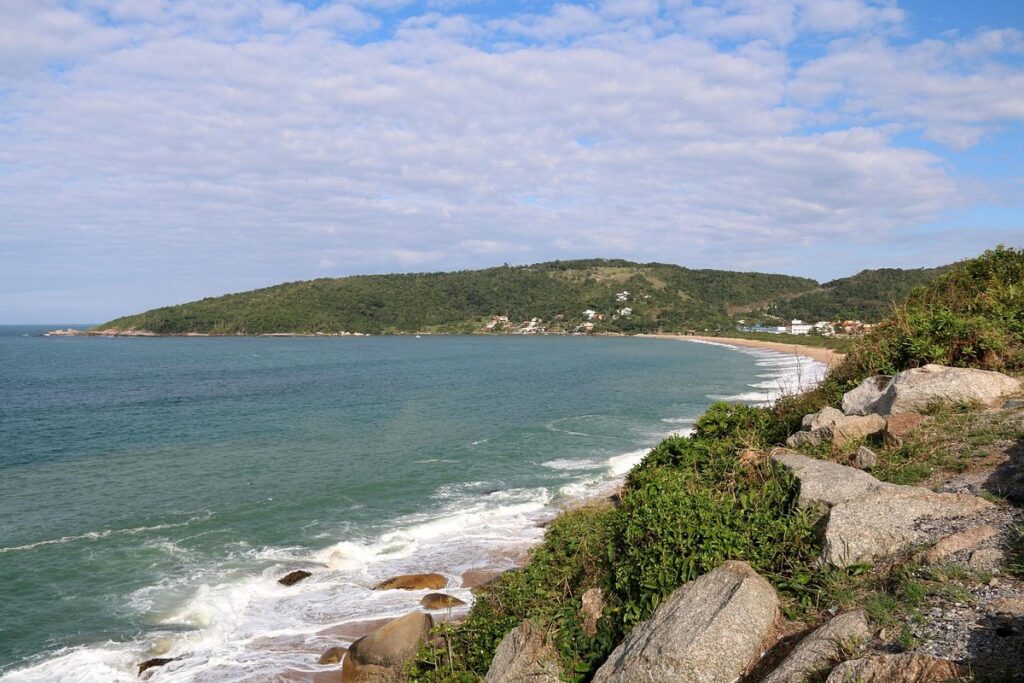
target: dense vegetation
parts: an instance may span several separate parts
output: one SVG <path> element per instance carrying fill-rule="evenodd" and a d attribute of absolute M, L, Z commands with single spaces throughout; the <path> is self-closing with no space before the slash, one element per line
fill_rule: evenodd
<path fill-rule="evenodd" d="M 949 270 L 950 265 L 936 268 L 920 269 L 887 269 L 865 270 L 853 276 L 824 283 L 821 289 L 770 305 L 765 311 L 784 320 L 796 319 L 811 320 L 840 320 L 857 319 L 869 322 L 877 322 L 890 314 L 893 304 L 903 301 L 915 287 L 927 284 Z"/>
<path fill-rule="evenodd" d="M 501 638 L 524 619 L 532 619 L 550 634 L 570 680 L 588 680 L 630 628 L 647 617 L 672 590 L 728 559 L 744 559 L 773 582 L 782 597 L 787 616 L 813 624 L 830 610 L 864 606 L 873 622 L 894 634 L 895 647 L 912 645 L 912 636 L 898 625 L 932 592 L 951 590 L 942 568 L 921 569 L 908 558 L 874 568 L 859 564 L 843 570 L 819 566 L 813 519 L 796 505 L 797 483 L 764 455 L 797 429 L 803 415 L 839 401 L 843 391 L 876 371 L 895 371 L 932 362 L 1024 371 L 1024 251 L 1000 248 L 957 266 L 928 286 L 916 290 L 877 331 L 860 340 L 846 360 L 817 390 L 783 400 L 767 409 L 717 403 L 697 423 L 692 438 L 669 438 L 659 445 L 629 474 L 617 505 L 605 502 L 569 511 L 556 518 L 525 568 L 507 573 L 480 595 L 467 620 L 456 627 L 442 626 L 439 642 L 423 650 L 409 671 L 412 681 L 480 681 Z M 882 452 L 880 475 L 906 482 L 941 463 L 964 457 L 936 449 L 925 449 L 934 462 L 910 461 L 916 451 L 905 446 Z M 594 635 L 583 633 L 578 615 L 584 591 L 602 588 L 608 605 Z M 821 453 L 826 457 L 849 457 L 841 453 Z"/>
<path fill-rule="evenodd" d="M 821 291 L 814 280 L 783 275 L 690 269 L 672 265 L 596 259 L 552 262 L 533 265 L 458 272 L 359 276 L 295 282 L 151 310 L 105 323 L 97 329 L 144 330 L 164 334 L 366 333 L 375 334 L 424 331 L 471 332 L 479 330 L 492 316 L 507 315 L 514 323 L 540 317 L 551 331 L 571 331 L 580 324 L 582 311 L 590 309 L 602 314 L 603 320 L 595 320 L 596 331 L 629 333 L 733 330 L 736 311 L 754 311 L 769 306 L 772 314 L 799 310 L 808 319 L 831 319 L 835 310 L 865 319 L 879 318 L 890 300 L 889 294 L 933 271 L 869 271 L 836 283 L 848 283 Z M 630 292 L 625 300 L 616 299 L 617 292 Z M 629 307 L 632 312 L 620 316 L 619 310 Z M 887 273 L 884 278 L 864 274 Z"/>

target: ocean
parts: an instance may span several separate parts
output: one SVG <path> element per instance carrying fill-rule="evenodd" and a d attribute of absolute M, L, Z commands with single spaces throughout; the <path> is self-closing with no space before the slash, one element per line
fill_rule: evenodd
<path fill-rule="evenodd" d="M 820 379 L 823 366 L 791 355 L 661 339 L 600 337 L 94 338 L 40 336 L 49 326 L 0 328 L 0 682 L 136 681 L 139 661 L 158 656 L 178 659 L 146 675 L 155 682 L 307 680 L 328 668 L 315 663 L 325 648 L 352 642 L 352 622 L 400 615 L 417 608 L 424 591 L 373 591 L 375 583 L 399 573 L 441 572 L 449 579 L 448 593 L 471 602 L 463 572 L 511 568 L 544 533 L 540 525 L 561 507 L 609 490 L 666 434 L 685 432 L 713 399 L 760 402 Z M 295 568 L 314 575 L 289 588 L 276 580 Z"/>

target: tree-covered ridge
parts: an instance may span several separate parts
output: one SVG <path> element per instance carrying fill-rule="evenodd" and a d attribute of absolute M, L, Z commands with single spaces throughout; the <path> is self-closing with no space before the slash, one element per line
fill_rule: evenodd
<path fill-rule="evenodd" d="M 933 268 L 911 269 L 884 269 L 864 270 L 853 276 L 834 280 L 823 284 L 820 290 L 806 293 L 790 300 L 778 302 L 766 308 L 768 312 L 782 319 L 827 320 L 859 319 L 868 322 L 876 322 L 891 314 L 893 303 L 905 300 L 914 288 L 931 282 L 949 270 L 952 265 Z"/>
<path fill-rule="evenodd" d="M 476 330 L 493 315 L 505 315 L 515 322 L 536 317 L 568 329 L 580 323 L 582 311 L 590 309 L 604 316 L 595 323 L 600 330 L 632 332 L 730 326 L 727 307 L 810 290 L 818 285 L 813 280 L 783 275 L 690 269 L 659 263 L 640 264 L 618 260 L 559 261 L 519 267 L 506 266 L 474 271 L 356 276 L 287 283 L 271 287 L 155 309 L 102 324 L 99 329 L 142 330 L 166 334 L 201 333 L 225 334 L 300 333 L 387 333 L 426 330 L 464 332 Z"/>

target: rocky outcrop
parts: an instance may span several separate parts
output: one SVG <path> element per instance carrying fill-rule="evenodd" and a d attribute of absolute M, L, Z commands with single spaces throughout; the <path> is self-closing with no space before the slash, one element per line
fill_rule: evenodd
<path fill-rule="evenodd" d="M 833 507 L 829 514 L 823 549 L 823 559 L 833 565 L 843 567 L 862 562 L 868 562 L 894 554 L 912 545 L 927 542 L 944 531 L 939 522 L 969 518 L 991 508 L 992 504 L 980 498 L 964 494 L 936 493 L 919 487 L 899 486 L 884 489 L 872 494 L 848 500 Z"/>
<path fill-rule="evenodd" d="M 839 419 L 844 418 L 844 412 L 831 407 L 826 407 L 815 413 L 805 415 L 802 421 L 802 431 L 813 431 L 825 427 L 831 426 Z"/>
<path fill-rule="evenodd" d="M 394 576 L 388 579 L 375 586 L 374 590 L 389 590 L 393 589 L 412 590 L 421 590 L 425 589 L 434 590 L 438 590 L 446 587 L 448 581 L 443 575 L 435 573 L 428 573 L 426 574 L 414 574 Z"/>
<path fill-rule="evenodd" d="M 433 624 L 431 615 L 416 611 L 394 620 L 352 643 L 344 660 L 342 678 L 344 683 L 353 683 L 357 681 L 396 681 L 400 679 L 403 666 L 413 657 L 422 643 L 426 642 Z"/>
<path fill-rule="evenodd" d="M 337 664 L 342 661 L 347 651 L 347 648 L 336 646 L 327 649 L 318 659 L 318 664 L 323 665 Z"/>
<path fill-rule="evenodd" d="M 585 591 L 581 599 L 581 607 L 578 614 L 583 631 L 589 636 L 594 636 L 597 631 L 597 622 L 602 617 L 605 607 L 604 592 L 599 588 L 592 588 Z"/>
<path fill-rule="evenodd" d="M 287 586 L 291 586 L 306 578 L 312 576 L 311 572 L 303 570 L 296 570 L 289 573 L 278 580 L 278 583 Z"/>
<path fill-rule="evenodd" d="M 829 443 L 838 448 L 843 448 L 859 440 L 880 432 L 885 428 L 885 419 L 877 415 L 855 416 L 831 415 L 825 420 L 819 419 L 821 412 L 805 416 L 803 424 L 813 426 L 811 430 L 800 431 L 787 438 L 787 445 L 792 448 L 811 447 L 824 443 Z M 825 409 L 838 413 L 839 411 L 832 409 Z"/>
<path fill-rule="evenodd" d="M 1020 392 L 1022 387 L 1020 381 L 997 372 L 968 368 L 956 368 L 932 364 L 904 371 L 892 377 L 881 375 L 866 379 L 858 387 L 844 395 L 842 402 L 843 412 L 848 415 L 866 415 L 870 414 L 887 415 L 906 412 L 916 412 L 938 405 L 972 404 L 977 403 L 993 407 L 1001 405 L 1004 398 Z"/>
<path fill-rule="evenodd" d="M 545 633 L 531 622 L 527 620 L 506 635 L 496 650 L 490 667 L 485 677 L 485 683 L 558 683 L 561 679 L 561 668 L 558 655 Z"/>
<path fill-rule="evenodd" d="M 931 548 L 922 554 L 921 559 L 926 564 L 937 564 L 946 561 L 955 555 L 975 548 L 998 534 L 998 530 L 990 525 L 980 525 L 952 534 L 941 539 Z"/>
<path fill-rule="evenodd" d="M 729 561 L 707 574 L 678 588 L 656 610 L 648 621 L 638 625 L 612 653 L 593 678 L 594 683 L 624 683 L 662 681 L 709 683 L 734 680 L 748 670 L 771 639 L 779 616 L 779 600 L 772 586 L 745 562 Z"/>
<path fill-rule="evenodd" d="M 928 541 L 954 530 L 941 523 L 970 518 L 992 507 L 991 503 L 977 497 L 963 494 L 937 493 L 918 487 L 902 486 L 881 482 L 862 470 L 808 457 L 789 451 L 779 451 L 772 455 L 773 460 L 790 469 L 800 481 L 800 503 L 806 505 L 819 505 L 830 508 L 824 534 L 823 560 L 837 566 L 844 566 L 888 556 L 911 545 Z"/>
<path fill-rule="evenodd" d="M 146 671 L 153 668 L 164 666 L 169 663 L 175 661 L 175 658 L 151 658 L 140 663 L 138 669 L 138 674 L 141 674 Z"/>
<path fill-rule="evenodd" d="M 431 610 L 440 610 L 452 608 L 465 605 L 465 602 L 453 596 L 442 593 L 430 593 L 420 599 L 420 605 L 426 609 Z"/>
<path fill-rule="evenodd" d="M 865 613 L 861 609 L 836 616 L 827 623 L 803 638 L 785 659 L 764 679 L 761 683 L 804 683 L 810 680 L 821 680 L 816 677 L 829 669 L 839 657 L 841 649 L 866 638 L 871 634 Z"/>
<path fill-rule="evenodd" d="M 896 655 L 878 655 L 845 662 L 836 667 L 826 680 L 826 683 L 931 683 L 944 683 L 961 680 L 969 673 L 965 668 L 951 661 L 920 654 L 898 654 Z"/>

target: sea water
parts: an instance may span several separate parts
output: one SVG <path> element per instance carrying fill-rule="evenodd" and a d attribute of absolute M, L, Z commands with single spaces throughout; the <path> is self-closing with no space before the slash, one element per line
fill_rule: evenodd
<path fill-rule="evenodd" d="M 302 680 L 321 670 L 316 658 L 326 648 L 351 642 L 350 622 L 400 615 L 416 607 L 424 591 L 373 591 L 373 586 L 392 574 L 439 571 L 449 579 L 448 592 L 471 603 L 461 577 L 466 570 L 511 568 L 543 534 L 540 524 L 562 506 L 609 489 L 666 434 L 685 431 L 713 399 L 762 402 L 820 378 L 822 366 L 790 355 L 660 339 L 555 337 L 186 338 L 41 337 L 44 328 L 1 327 L 0 349 L 0 681 L 136 681 L 138 662 L 153 656 L 178 658 L 150 674 L 151 681 L 217 681 Z M 313 576 L 289 588 L 276 580 L 292 569 L 307 569 Z"/>

